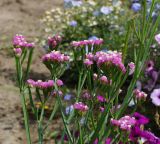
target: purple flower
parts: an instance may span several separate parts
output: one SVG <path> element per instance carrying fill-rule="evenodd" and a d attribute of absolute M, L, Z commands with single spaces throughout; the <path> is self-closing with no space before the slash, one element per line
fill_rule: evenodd
<path fill-rule="evenodd" d="M 115 119 L 111 119 L 111 124 L 116 126 L 123 130 L 130 131 L 132 127 L 136 124 L 136 122 L 135 118 L 127 115 L 123 117 L 118 120 Z"/>
<path fill-rule="evenodd" d="M 99 95 L 98 94 L 97 99 L 99 102 L 106 102 L 106 100 L 103 96 Z"/>
<path fill-rule="evenodd" d="M 142 115 L 137 112 L 136 111 L 133 115 L 133 116 L 136 120 L 136 124 L 139 125 L 143 125 L 148 123 L 149 121 L 149 119 Z"/>
<path fill-rule="evenodd" d="M 64 96 L 64 100 L 69 101 L 72 97 L 72 95 L 71 94 L 67 94 Z"/>
<path fill-rule="evenodd" d="M 160 138 L 157 137 L 152 133 L 148 131 L 141 131 L 141 132 L 140 136 L 146 139 L 146 141 L 150 144 L 160 144 Z"/>
<path fill-rule="evenodd" d="M 156 106 L 160 106 L 160 89 L 154 89 L 150 96 L 151 100 L 152 98 L 152 103 Z"/>
<path fill-rule="evenodd" d="M 137 141 L 141 134 L 141 131 L 139 126 L 134 126 L 136 127 L 132 127 L 129 137 L 131 141 Z"/>
<path fill-rule="evenodd" d="M 158 35 L 155 35 L 155 39 L 159 45 L 160 43 L 160 34 L 156 34 Z"/>
<path fill-rule="evenodd" d="M 81 102 L 78 102 L 73 105 L 74 109 L 78 110 L 83 112 L 88 110 L 89 109 L 87 105 L 86 105 Z"/>
<path fill-rule="evenodd" d="M 106 15 L 110 14 L 113 10 L 113 8 L 111 7 L 106 6 L 102 6 L 100 10 L 101 13 Z"/>
<path fill-rule="evenodd" d="M 141 10 L 141 4 L 137 2 L 135 3 L 133 3 L 131 7 L 131 9 L 135 12 L 137 12 Z"/>
<path fill-rule="evenodd" d="M 76 27 L 77 25 L 77 21 L 74 20 L 70 22 L 69 25 L 73 27 Z"/>
<path fill-rule="evenodd" d="M 105 141 L 105 144 L 111 144 L 112 139 L 111 138 L 107 138 Z"/>
<path fill-rule="evenodd" d="M 15 56 L 20 57 L 22 53 L 22 49 L 20 48 L 14 48 L 13 50 L 15 54 Z"/>

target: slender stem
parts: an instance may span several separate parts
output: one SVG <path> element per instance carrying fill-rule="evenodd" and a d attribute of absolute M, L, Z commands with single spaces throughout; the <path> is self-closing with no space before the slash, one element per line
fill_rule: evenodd
<path fill-rule="evenodd" d="M 20 95 L 21 99 L 21 100 L 23 112 L 25 124 L 25 128 L 27 137 L 27 143 L 30 144 L 31 144 L 30 130 L 29 125 L 28 115 L 27 111 L 26 104 L 25 96 L 23 92 L 21 92 L 21 97 Z"/>

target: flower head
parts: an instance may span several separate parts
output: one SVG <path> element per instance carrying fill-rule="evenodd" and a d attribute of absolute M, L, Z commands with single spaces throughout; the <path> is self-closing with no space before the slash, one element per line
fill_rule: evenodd
<path fill-rule="evenodd" d="M 131 7 L 131 9 L 135 12 L 137 12 L 141 10 L 141 4 L 137 2 L 135 3 L 133 3 Z"/>
<path fill-rule="evenodd" d="M 160 106 L 160 89 L 154 89 L 150 96 L 151 100 L 152 98 L 152 103 L 156 106 Z"/>
<path fill-rule="evenodd" d="M 106 100 L 103 96 L 99 95 L 98 94 L 97 99 L 99 102 L 106 102 Z"/>
<path fill-rule="evenodd" d="M 109 6 L 102 6 L 100 10 L 101 13 L 105 15 L 106 15 L 110 14 L 113 10 L 113 8 Z"/>
<path fill-rule="evenodd" d="M 160 34 L 156 34 L 158 35 L 155 35 L 155 39 L 159 45 L 160 43 Z"/>
<path fill-rule="evenodd" d="M 77 26 L 77 21 L 73 20 L 74 21 L 70 21 L 69 24 L 70 26 L 75 27 Z"/>
<path fill-rule="evenodd" d="M 73 105 L 74 109 L 78 110 L 83 112 L 88 110 L 88 106 L 82 103 L 82 102 L 78 102 Z"/>
<path fill-rule="evenodd" d="M 139 125 L 143 125 L 148 123 L 149 121 L 149 119 L 142 115 L 137 112 L 136 111 L 133 115 L 133 116 L 136 120 L 136 124 Z"/>
<path fill-rule="evenodd" d="M 19 57 L 20 57 L 22 53 L 22 49 L 20 48 L 15 48 L 13 49 L 16 56 Z"/>

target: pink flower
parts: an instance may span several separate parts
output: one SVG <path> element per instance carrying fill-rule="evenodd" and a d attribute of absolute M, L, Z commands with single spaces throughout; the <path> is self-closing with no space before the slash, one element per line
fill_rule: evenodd
<path fill-rule="evenodd" d="M 59 79 L 56 81 L 57 86 L 63 86 L 63 81 Z"/>
<path fill-rule="evenodd" d="M 104 110 L 104 107 L 99 107 L 100 111 L 103 112 L 104 112 L 105 108 Z"/>
<path fill-rule="evenodd" d="M 93 79 L 96 80 L 97 80 L 98 76 L 95 72 L 93 75 Z"/>
<path fill-rule="evenodd" d="M 128 64 L 129 68 L 129 75 L 132 75 L 134 73 L 135 69 L 135 64 L 132 62 L 131 62 Z"/>
<path fill-rule="evenodd" d="M 85 58 L 84 63 L 87 67 L 90 67 L 93 63 L 94 62 L 88 59 L 86 59 Z"/>
<path fill-rule="evenodd" d="M 83 112 L 88 110 L 89 109 L 87 105 L 86 105 L 81 102 L 78 102 L 73 105 L 74 109 L 79 110 Z"/>
<path fill-rule="evenodd" d="M 106 102 L 106 99 L 102 96 L 98 95 L 97 98 L 98 101 L 101 102 Z"/>
<path fill-rule="evenodd" d="M 105 141 L 105 144 L 111 144 L 112 139 L 111 138 L 107 138 Z"/>
<path fill-rule="evenodd" d="M 60 35 L 56 35 L 52 37 L 48 37 L 48 44 L 51 50 L 52 49 L 56 48 L 56 47 L 62 40 L 61 36 Z"/>
<path fill-rule="evenodd" d="M 150 96 L 151 100 L 152 98 L 152 103 L 156 106 L 160 106 L 160 89 L 154 89 Z"/>
<path fill-rule="evenodd" d="M 159 45 L 160 43 L 160 34 L 156 34 L 158 35 L 155 35 L 155 39 Z"/>
<path fill-rule="evenodd" d="M 41 80 L 35 81 L 31 79 L 28 79 L 27 82 L 28 86 L 33 87 L 39 88 L 42 89 L 52 88 L 54 85 L 54 81 L 52 80 L 44 81 L 44 82 Z"/>
<path fill-rule="evenodd" d="M 101 45 L 103 43 L 103 39 L 97 39 L 93 40 L 86 40 L 78 41 L 74 41 L 70 44 L 75 47 L 79 47 L 89 45 L 93 45 L 91 46 L 96 45 Z"/>
<path fill-rule="evenodd" d="M 123 117 L 118 120 L 112 119 L 111 120 L 111 124 L 116 126 L 123 130 L 130 131 L 132 127 L 133 126 L 137 123 L 136 122 L 135 118 L 127 115 Z"/>
<path fill-rule="evenodd" d="M 19 57 L 20 57 L 22 53 L 22 49 L 20 48 L 15 48 L 13 49 L 16 56 Z"/>
<path fill-rule="evenodd" d="M 124 64 L 122 62 L 122 54 L 114 51 L 108 51 L 107 53 L 105 52 L 99 51 L 101 52 L 97 52 L 94 58 L 94 59 L 99 67 L 103 67 L 102 66 L 110 68 L 112 66 L 114 66 L 121 70 L 124 74 L 126 71 Z"/>
<path fill-rule="evenodd" d="M 133 92 L 133 93 L 138 100 L 143 100 L 141 99 L 145 100 L 147 96 L 148 95 L 144 92 L 139 90 L 140 89 L 135 89 Z"/>
<path fill-rule="evenodd" d="M 34 48 L 35 46 L 35 44 L 33 43 L 28 43 L 23 35 L 18 35 L 18 33 L 15 37 L 14 35 L 13 41 L 13 45 L 14 47 L 18 47 L 25 48 L 25 47 L 30 48 Z"/>
<path fill-rule="evenodd" d="M 101 76 L 100 78 L 100 82 L 104 84 L 108 84 L 109 82 L 106 76 Z"/>
<path fill-rule="evenodd" d="M 69 59 L 70 57 L 65 55 L 61 53 L 59 52 L 61 51 L 51 51 L 50 53 L 46 54 L 42 57 L 42 61 L 45 62 L 52 62 L 61 63 L 69 61 Z"/>

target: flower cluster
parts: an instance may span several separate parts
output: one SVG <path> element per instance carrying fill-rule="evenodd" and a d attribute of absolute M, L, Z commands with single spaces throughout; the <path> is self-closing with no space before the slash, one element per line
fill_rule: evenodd
<path fill-rule="evenodd" d="M 98 95 L 97 98 L 98 101 L 101 102 L 106 102 L 106 98 L 102 97 L 104 96 Z"/>
<path fill-rule="evenodd" d="M 123 130 L 125 130 L 130 131 L 132 127 L 136 124 L 136 121 L 134 117 L 129 116 L 125 116 L 119 119 L 120 120 L 112 119 L 111 120 L 111 124 L 116 126 Z"/>
<path fill-rule="evenodd" d="M 18 35 L 18 33 L 15 37 L 14 35 L 13 41 L 13 45 L 14 47 L 18 47 L 25 48 L 25 47 L 30 48 L 34 48 L 35 44 L 34 46 L 34 43 L 29 43 L 27 42 L 25 37 L 22 35 Z"/>
<path fill-rule="evenodd" d="M 60 51 L 51 51 L 50 53 L 46 54 L 42 57 L 42 61 L 45 62 L 56 62 L 61 63 L 69 61 L 70 57 L 61 53 Z"/>
<path fill-rule="evenodd" d="M 57 35 L 56 35 L 52 37 L 48 37 L 48 44 L 50 48 L 50 49 L 54 49 L 62 40 L 61 36 Z"/>
<path fill-rule="evenodd" d="M 78 102 L 73 105 L 74 109 L 78 110 L 83 112 L 88 110 L 89 109 L 87 105 L 86 105 L 81 102 Z"/>
<path fill-rule="evenodd" d="M 97 66 L 101 67 L 103 65 L 104 67 L 104 64 L 106 68 L 111 66 L 113 65 L 117 67 L 124 73 L 126 72 L 126 69 L 123 63 L 122 62 L 122 57 L 121 53 L 120 53 L 113 51 L 108 51 L 107 53 L 105 52 L 99 51 L 98 53 L 97 51 L 95 55 L 94 55 L 90 53 L 86 55 L 86 59 L 88 60 L 85 60 L 85 64 L 90 66 L 91 65 L 93 64 L 92 61 L 95 61 L 97 65 Z"/>
<path fill-rule="evenodd" d="M 103 39 L 99 38 L 101 39 L 89 40 L 75 41 L 74 41 L 70 44 L 75 47 L 79 47 L 89 45 L 93 45 L 91 46 L 96 45 L 101 45 L 103 43 Z"/>
<path fill-rule="evenodd" d="M 150 96 L 151 100 L 152 98 L 152 103 L 156 106 L 160 106 L 160 88 L 158 89 L 154 89 Z"/>
<path fill-rule="evenodd" d="M 20 57 L 22 53 L 22 49 L 20 48 L 14 48 L 13 50 L 15 55 L 18 57 Z"/>
<path fill-rule="evenodd" d="M 129 68 L 129 75 L 132 75 L 134 73 L 135 69 L 135 64 L 132 62 L 131 62 L 128 64 Z"/>
<path fill-rule="evenodd" d="M 147 96 L 148 95 L 144 92 L 139 90 L 140 89 L 135 89 L 133 92 L 134 96 L 135 94 L 136 99 L 140 100 L 144 99 L 145 100 Z"/>
<path fill-rule="evenodd" d="M 43 81 L 41 80 L 35 81 L 31 79 L 29 79 L 28 78 L 27 83 L 30 87 L 34 87 L 42 89 L 46 89 L 51 88 L 55 85 L 55 82 L 53 80 Z M 56 82 L 57 86 L 62 86 L 63 84 L 63 82 L 62 81 L 58 79 Z"/>

